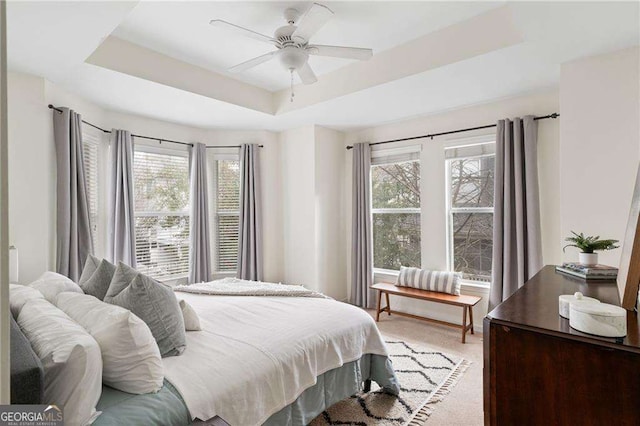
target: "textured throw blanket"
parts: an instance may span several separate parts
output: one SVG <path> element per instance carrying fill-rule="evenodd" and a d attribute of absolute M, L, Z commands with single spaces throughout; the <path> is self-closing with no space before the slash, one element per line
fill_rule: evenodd
<path fill-rule="evenodd" d="M 312 291 L 302 286 L 296 285 L 288 285 L 263 282 L 243 280 L 236 278 L 224 278 L 224 279 L 203 283 L 176 286 L 173 290 L 181 292 L 200 294 L 236 296 L 271 296 L 302 297 L 330 298 L 322 294 Z"/>

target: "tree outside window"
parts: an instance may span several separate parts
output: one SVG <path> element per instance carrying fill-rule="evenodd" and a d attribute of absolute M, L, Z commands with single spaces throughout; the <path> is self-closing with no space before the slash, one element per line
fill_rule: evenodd
<path fill-rule="evenodd" d="M 421 267 L 420 204 L 420 161 L 406 161 L 396 163 L 371 166 L 374 260 L 374 269 L 400 270 L 400 266 Z"/>
<path fill-rule="evenodd" d="M 463 273 L 464 278 L 481 281 L 490 282 L 492 266 L 493 232 L 493 203 L 495 155 L 486 155 L 475 157 L 459 158 L 448 160 L 449 220 L 450 269 Z"/>

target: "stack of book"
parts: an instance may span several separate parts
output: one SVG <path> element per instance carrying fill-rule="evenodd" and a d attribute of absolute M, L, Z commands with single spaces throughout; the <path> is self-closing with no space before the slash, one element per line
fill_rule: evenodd
<path fill-rule="evenodd" d="M 575 276 L 588 280 L 615 280 L 618 272 L 618 268 L 604 265 L 592 265 L 588 266 L 573 262 L 565 262 L 560 266 L 556 266 L 556 271 Z"/>

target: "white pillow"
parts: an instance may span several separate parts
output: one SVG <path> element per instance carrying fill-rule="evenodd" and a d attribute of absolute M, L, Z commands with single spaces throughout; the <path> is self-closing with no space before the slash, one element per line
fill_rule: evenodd
<path fill-rule="evenodd" d="M 93 296 L 69 292 L 63 292 L 58 295 L 56 305 L 91 334 L 99 344 L 102 353 L 103 367 L 103 383 L 122 391 L 134 394 L 140 394 L 156 392 L 163 386 L 164 375 L 163 364 L 158 346 L 149 328 L 141 319 L 125 308 L 103 302 Z"/>
<path fill-rule="evenodd" d="M 16 284 L 10 284 L 10 309 L 12 314 L 14 318 L 17 318 L 22 308 L 27 301 L 34 298 L 44 299 L 44 296 L 37 290 L 33 288 L 27 286 Z"/>
<path fill-rule="evenodd" d="M 181 299 L 179 302 L 183 317 L 186 331 L 202 331 L 199 318 L 195 311 L 185 300 Z"/>
<path fill-rule="evenodd" d="M 62 292 L 68 291 L 80 293 L 85 293 L 78 285 L 68 278 L 60 274 L 49 271 L 39 277 L 36 281 L 33 282 L 28 286 L 36 289 L 41 292 L 47 301 L 55 305 L 55 300 L 58 294 Z"/>
<path fill-rule="evenodd" d="M 17 322 L 44 366 L 44 403 L 64 406 L 65 425 L 88 425 L 98 416 L 95 408 L 102 391 L 102 360 L 99 345 L 83 327 L 76 323 L 59 309 L 44 299 L 31 299 L 25 303 L 18 317 Z"/>

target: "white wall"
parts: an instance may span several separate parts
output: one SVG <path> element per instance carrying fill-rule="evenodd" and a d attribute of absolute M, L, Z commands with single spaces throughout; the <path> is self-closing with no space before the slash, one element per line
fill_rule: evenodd
<path fill-rule="evenodd" d="M 261 152 L 262 178 L 264 193 L 265 212 L 264 216 L 265 278 L 274 281 L 283 280 L 281 195 L 282 187 L 279 144 L 275 133 L 264 131 L 233 131 L 202 129 L 106 110 L 82 99 L 39 77 L 20 73 L 9 73 L 9 151 L 10 243 L 18 247 L 20 255 L 20 282 L 27 283 L 33 281 L 45 270 L 55 270 L 55 192 L 56 172 L 51 112 L 46 105 L 50 103 L 59 106 L 66 106 L 81 113 L 83 118 L 105 129 L 124 128 L 136 134 L 190 142 L 202 142 L 208 145 L 236 145 L 240 143 L 259 143 L 265 146 Z M 101 179 L 102 190 L 106 190 L 106 179 Z M 104 248 L 96 247 L 97 252 Z"/>
<path fill-rule="evenodd" d="M 571 230 L 623 241 L 630 207 L 640 151 L 640 62 L 639 47 L 579 60 L 565 64 L 561 68 L 560 90 L 561 124 L 560 179 L 561 197 L 561 226 L 562 236 L 569 235 Z M 600 253 L 600 262 L 618 267 L 621 253 L 619 249 Z M 566 260 L 577 260 L 577 249 L 567 249 Z"/>
<path fill-rule="evenodd" d="M 284 271 L 285 282 L 292 284 L 303 284 L 339 300 L 345 300 L 347 295 L 346 274 L 346 248 L 343 237 L 346 225 L 343 206 L 344 160 L 344 133 L 316 126 L 309 126 L 280 132 L 280 138 L 282 152 L 284 227 Z"/>
<path fill-rule="evenodd" d="M 284 268 L 284 282 L 291 284 L 303 284 L 319 291 L 316 264 L 315 216 L 315 138 L 313 125 L 301 128 L 284 131 L 278 134 L 282 152 L 283 212 Z"/>
<path fill-rule="evenodd" d="M 347 133 L 346 140 L 349 144 L 366 141 L 373 142 L 477 126 L 493 123 L 502 118 L 521 116 L 529 114 L 544 115 L 559 111 L 558 93 L 554 89 L 533 94 L 444 113 Z M 421 144 L 421 150 L 422 239 L 430 243 L 423 244 L 422 261 L 423 267 L 447 270 L 444 146 L 479 135 L 493 135 L 496 130 L 490 129 L 461 134 L 395 144 L 396 146 Z M 559 123 L 555 120 L 539 120 L 539 162 L 543 256 L 545 263 L 556 263 L 561 260 L 559 225 L 560 199 L 558 183 Z M 394 307 L 414 314 L 425 315 L 448 321 L 461 323 L 461 309 L 404 298 L 392 298 L 391 302 Z M 477 295 L 483 298 L 474 310 L 476 330 L 481 331 L 481 320 L 487 313 L 488 292 L 486 288 L 465 285 L 461 291 L 466 294 Z M 346 174 L 347 201 L 351 196 L 351 154 L 347 157 Z M 346 247 L 351 247 L 350 219 L 347 218 Z M 376 280 L 394 280 L 395 277 L 376 274 Z M 345 206 L 346 217 L 351 218 L 351 205 L 348 201 Z"/>
<path fill-rule="evenodd" d="M 44 271 L 55 269 L 55 154 L 53 140 L 51 112 L 47 107 L 47 101 L 45 93 L 45 83 L 43 79 L 23 74 L 9 73 L 8 91 L 9 109 L 9 237 L 10 243 L 18 248 L 20 256 L 19 278 L 21 282 L 31 282 Z"/>
<path fill-rule="evenodd" d="M 347 250 L 343 237 L 346 227 L 346 222 L 344 218 L 344 159 L 346 155 L 344 144 L 344 133 L 316 126 L 315 131 L 315 202 L 317 261 L 318 268 L 317 272 L 318 281 L 321 285 L 322 291 L 339 300 L 347 300 L 346 259 Z"/>

